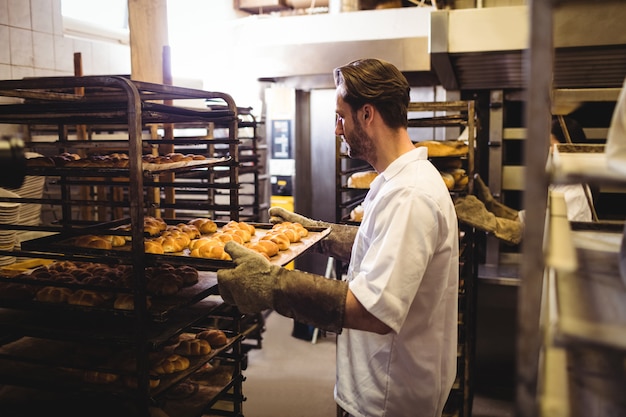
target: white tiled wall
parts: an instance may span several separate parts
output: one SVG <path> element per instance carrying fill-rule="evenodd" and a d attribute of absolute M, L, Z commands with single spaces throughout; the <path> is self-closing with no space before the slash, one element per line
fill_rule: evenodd
<path fill-rule="evenodd" d="M 74 75 L 74 53 L 81 52 L 83 75 L 122 74 L 130 74 L 130 50 L 128 46 L 96 41 L 75 39 L 63 36 L 63 25 L 61 13 L 61 0 L 0 0 L 0 79 L 17 79 L 25 77 L 42 76 Z"/>

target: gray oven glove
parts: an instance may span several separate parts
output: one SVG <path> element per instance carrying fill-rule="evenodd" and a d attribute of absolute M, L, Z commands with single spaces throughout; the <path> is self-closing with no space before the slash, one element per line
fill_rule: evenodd
<path fill-rule="evenodd" d="M 316 227 L 331 228 L 330 232 L 316 247 L 319 252 L 332 257 L 343 262 L 349 262 L 351 255 L 352 247 L 358 231 L 358 226 L 330 223 L 311 219 L 296 213 L 291 212 L 281 207 L 271 207 L 269 210 L 270 222 L 274 224 L 284 222 L 300 223 L 303 227 Z"/>
<path fill-rule="evenodd" d="M 323 330 L 340 333 L 342 329 L 348 285 L 345 281 L 331 279 L 297 270 L 289 270 L 272 264 L 261 255 L 231 240 L 225 247 L 225 251 L 229 253 L 237 267 L 230 269 L 219 269 L 217 273 L 219 292 L 225 302 L 237 306 L 242 313 L 258 313 L 267 309 L 272 309 L 282 315 Z"/>

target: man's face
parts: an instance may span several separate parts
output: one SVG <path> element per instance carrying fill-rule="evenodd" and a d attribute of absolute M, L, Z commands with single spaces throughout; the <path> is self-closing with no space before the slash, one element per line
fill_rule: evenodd
<path fill-rule="evenodd" d="M 348 148 L 348 155 L 353 159 L 360 159 L 368 161 L 373 152 L 372 143 L 373 143 L 364 128 L 362 122 L 360 115 L 362 113 L 359 109 L 354 113 L 351 108 L 343 99 L 338 90 L 336 102 L 336 119 L 335 134 L 342 137 Z"/>

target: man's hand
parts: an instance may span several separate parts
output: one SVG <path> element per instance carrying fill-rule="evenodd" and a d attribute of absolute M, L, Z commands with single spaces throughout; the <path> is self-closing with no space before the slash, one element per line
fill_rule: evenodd
<path fill-rule="evenodd" d="M 239 310 L 244 313 L 257 313 L 267 309 L 273 308 L 273 289 L 277 282 L 276 271 L 279 267 L 274 266 L 261 255 L 233 241 L 226 243 L 225 250 L 231 257 L 237 266 L 232 269 L 222 269 L 217 271 L 218 283 L 220 293 L 225 302 L 238 306 Z"/>
<path fill-rule="evenodd" d="M 272 264 L 260 255 L 231 240 L 224 248 L 231 256 L 237 267 L 230 269 L 222 269 L 217 272 L 219 291 L 225 302 L 236 305 L 242 313 L 256 313 L 268 309 L 273 309 L 280 314 L 295 319 L 300 322 L 312 325 L 321 329 L 338 333 L 342 331 L 348 286 L 347 282 L 328 278 L 295 270 L 288 270 Z"/>
<path fill-rule="evenodd" d="M 344 262 L 349 262 L 351 255 L 351 250 L 358 230 L 357 226 L 330 223 L 311 219 L 296 213 L 288 211 L 281 207 L 272 207 L 269 210 L 270 220 L 272 223 L 291 222 L 296 222 L 301 224 L 305 227 L 319 227 L 330 228 L 331 232 L 322 240 L 316 248 L 320 253 L 331 256 Z"/>
<path fill-rule="evenodd" d="M 296 213 L 291 212 L 281 207 L 271 207 L 268 212 L 270 217 L 270 222 L 274 224 L 279 223 L 285 222 L 298 223 L 305 227 L 329 227 L 329 224 L 319 221 L 313 220 L 309 218 Z"/>

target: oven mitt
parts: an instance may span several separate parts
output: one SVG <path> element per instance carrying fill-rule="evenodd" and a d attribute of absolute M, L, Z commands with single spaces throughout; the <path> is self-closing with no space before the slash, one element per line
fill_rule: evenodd
<path fill-rule="evenodd" d="M 352 247 L 358 230 L 358 226 L 345 225 L 313 220 L 304 216 L 288 211 L 281 207 L 271 207 L 269 210 L 270 222 L 274 224 L 284 222 L 300 223 L 303 227 L 322 227 L 331 229 L 330 233 L 323 239 L 319 243 L 314 249 L 321 253 L 339 260 L 343 262 L 349 262 L 351 255 Z"/>
<path fill-rule="evenodd" d="M 522 223 L 518 220 L 514 220 L 498 217 L 493 213 L 487 210 L 485 206 L 479 199 L 472 195 L 469 195 L 455 200 L 455 208 L 458 220 L 480 230 L 494 234 L 498 238 L 510 244 L 519 244 L 522 238 L 523 230 Z"/>
<path fill-rule="evenodd" d="M 507 206 L 494 199 L 489 188 L 482 180 L 480 176 L 476 173 L 474 180 L 474 190 L 476 195 L 484 204 L 487 210 L 494 214 L 496 217 L 500 217 L 505 219 L 514 220 L 518 218 L 518 211 Z"/>
<path fill-rule="evenodd" d="M 225 302 L 237 306 L 242 313 L 258 313 L 267 309 L 272 309 L 282 315 L 323 330 L 339 333 L 342 331 L 348 283 L 340 280 L 331 279 L 297 270 L 289 270 L 270 263 L 267 259 L 255 252 L 231 240 L 225 247 L 225 251 L 229 253 L 237 267 L 230 269 L 219 269 L 217 273 L 219 292 Z"/>

